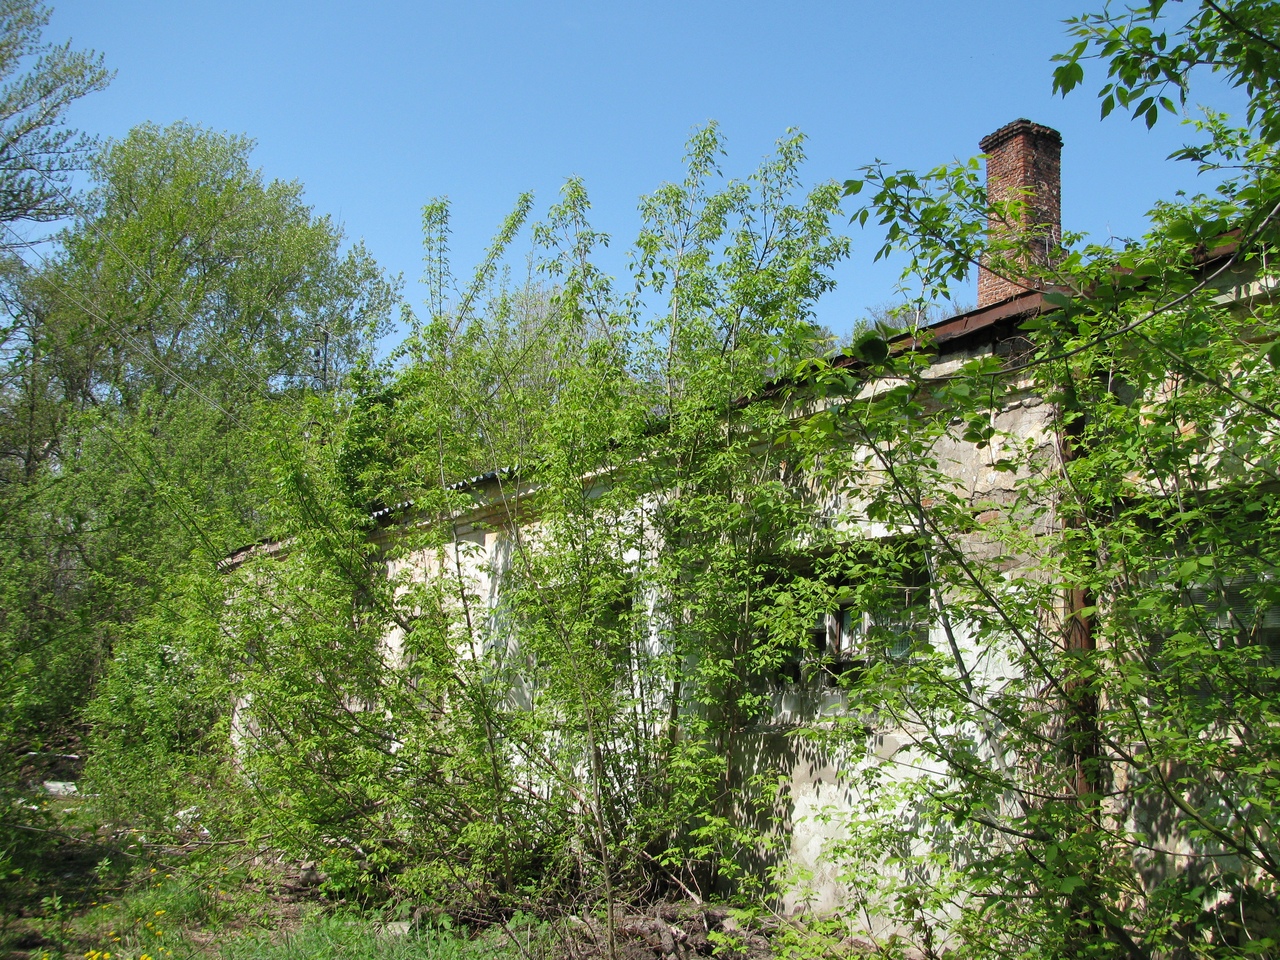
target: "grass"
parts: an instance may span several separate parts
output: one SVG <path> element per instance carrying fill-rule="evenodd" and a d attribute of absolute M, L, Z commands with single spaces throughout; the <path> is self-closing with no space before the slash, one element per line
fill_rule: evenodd
<path fill-rule="evenodd" d="M 26 868 L 11 867 L 0 888 L 0 960 L 278 960 L 340 958 L 347 960 L 478 960 L 482 957 L 536 960 L 547 955 L 541 923 L 517 922 L 523 951 L 514 945 L 504 928 L 495 928 L 474 937 L 444 920 L 431 925 L 386 924 L 377 914 L 357 912 L 316 899 L 306 902 L 276 896 L 270 877 L 204 860 L 153 866 L 125 859 L 118 848 L 47 838 L 49 842 L 29 849 Z"/>
<path fill-rule="evenodd" d="M 25 924 L 25 940 L 0 944 L 0 956 L 36 960 L 314 960 L 478 960 L 489 957 L 528 960 L 546 955 L 536 923 L 528 929 L 529 946 L 523 951 L 513 945 L 502 929 L 494 929 L 474 938 L 444 923 L 404 929 L 405 925 L 385 924 L 367 914 L 312 912 L 294 929 L 264 929 L 255 924 L 272 921 L 269 907 L 241 898 L 228 900 L 202 881 L 158 873 L 144 876 L 119 897 L 83 905 L 46 901 L 42 915 Z"/>
<path fill-rule="evenodd" d="M 445 928 L 427 928 L 400 934 L 388 933 L 365 920 L 332 916 L 313 920 L 297 931 L 282 938 L 271 938 L 261 935 L 241 938 L 224 946 L 221 953 L 226 960 L 379 960 L 465 960 L 508 953 L 512 956 L 520 956 L 516 950 L 492 942 L 468 940 Z"/>
<path fill-rule="evenodd" d="M 88 960 L 125 960 L 147 958 L 154 960 L 182 959 L 196 955 L 199 951 L 188 939 L 189 932 L 216 926 L 228 918 L 218 899 L 211 894 L 208 886 L 152 870 L 119 898 L 95 904 L 76 924 L 82 943 L 90 941 L 94 946 L 77 954 Z"/>
<path fill-rule="evenodd" d="M 0 829 L 0 960 L 314 960 L 481 960 L 542 960 L 551 953 L 547 926 L 524 918 L 478 933 L 450 926 L 447 919 L 406 929 L 409 924 L 386 924 L 378 914 L 355 912 L 316 896 L 281 895 L 277 877 L 267 870 L 194 855 L 144 860 L 141 846 L 130 839 L 102 835 L 95 824 L 81 816 L 80 801 L 60 802 L 56 807 L 44 800 L 26 809 L 40 816 L 39 830 Z"/>

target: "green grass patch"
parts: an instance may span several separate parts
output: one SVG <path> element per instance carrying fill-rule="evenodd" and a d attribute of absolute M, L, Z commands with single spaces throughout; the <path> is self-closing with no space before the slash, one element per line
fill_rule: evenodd
<path fill-rule="evenodd" d="M 446 926 L 417 927 L 401 933 L 397 927 L 339 915 L 314 919 L 300 929 L 281 938 L 262 935 L 245 936 L 222 947 L 223 960 L 353 960 L 478 960 L 482 957 L 521 957 L 521 951 L 495 934 L 472 940 Z"/>

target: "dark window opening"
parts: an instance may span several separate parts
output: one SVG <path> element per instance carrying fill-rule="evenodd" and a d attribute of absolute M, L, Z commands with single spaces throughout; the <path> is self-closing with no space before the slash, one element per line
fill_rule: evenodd
<path fill-rule="evenodd" d="M 840 687 L 852 682 L 873 662 L 906 662 L 928 644 L 929 600 L 927 578 L 921 570 L 910 569 L 897 583 L 885 584 L 879 580 L 854 583 L 845 578 L 827 586 L 828 605 L 814 615 L 786 661 L 778 672 L 778 679 L 786 684 L 814 683 L 826 687 Z"/>

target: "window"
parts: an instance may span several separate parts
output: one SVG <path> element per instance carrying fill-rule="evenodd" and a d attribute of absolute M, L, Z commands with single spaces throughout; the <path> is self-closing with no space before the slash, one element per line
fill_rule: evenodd
<path fill-rule="evenodd" d="M 1242 646 L 1256 644 L 1265 647 L 1265 658 L 1273 665 L 1280 665 L 1280 603 L 1274 602 L 1275 585 L 1269 578 L 1246 575 L 1227 578 L 1220 583 L 1193 587 L 1187 591 L 1189 603 L 1202 612 L 1204 627 L 1216 635 L 1219 646 L 1228 645 Z"/>
<path fill-rule="evenodd" d="M 1224 719 L 1247 708 L 1264 704 L 1273 711 L 1280 686 L 1280 555 L 1274 535 L 1275 494 L 1249 487 L 1208 491 L 1197 509 L 1186 511 L 1152 502 L 1138 507 L 1148 552 L 1132 554 L 1128 574 L 1116 587 L 1117 611 L 1126 627 L 1131 627 L 1147 672 L 1145 678 L 1151 703 L 1193 712 L 1196 722 Z"/>
<path fill-rule="evenodd" d="M 1188 703 L 1230 709 L 1238 704 L 1237 697 L 1244 693 L 1267 693 L 1275 691 L 1280 673 L 1280 581 L 1266 574 L 1242 574 L 1196 584 L 1183 589 L 1174 609 L 1173 629 L 1166 629 L 1152 639 L 1154 681 L 1159 687 L 1161 700 L 1173 696 L 1189 698 Z"/>
<path fill-rule="evenodd" d="M 780 679 L 787 683 L 816 682 L 823 686 L 840 686 L 844 678 L 852 678 L 869 663 L 875 661 L 905 661 L 928 642 L 928 599 L 927 578 L 912 570 L 906 583 L 887 585 L 883 583 L 841 584 L 834 588 L 834 606 L 815 615 L 791 660 L 784 664 Z"/>

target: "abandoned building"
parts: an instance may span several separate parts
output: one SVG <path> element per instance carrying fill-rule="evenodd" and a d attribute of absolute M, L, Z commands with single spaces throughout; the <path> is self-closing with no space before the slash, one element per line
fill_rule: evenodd
<path fill-rule="evenodd" d="M 726 800 L 723 815 L 784 833 L 781 846 L 766 854 L 743 853 L 751 868 L 784 869 L 795 879 L 786 897 L 787 907 L 829 911 L 849 903 L 840 858 L 831 853 L 845 838 L 844 819 L 875 803 L 859 773 L 872 764 L 905 781 L 931 770 L 931 761 L 915 749 L 918 732 L 888 725 L 867 732 L 865 756 L 796 732 L 849 714 L 847 679 L 868 667 L 873 645 L 880 661 L 907 661 L 919 649 L 950 650 L 965 664 L 965 681 L 992 691 L 1018 666 L 978 648 L 975 624 L 947 619 L 930 558 L 906 556 L 895 583 L 884 585 L 874 601 L 845 567 L 824 577 L 821 601 L 797 615 L 797 642 L 756 673 L 756 714 L 725 741 L 727 786 L 741 792 L 768 774 L 785 783 L 785 803 L 762 812 L 739 799 Z M 521 648 L 519 605 L 507 596 L 511 581 L 520 575 L 521 552 L 538 543 L 537 481 L 514 471 L 497 471 L 451 487 L 467 503 L 448 517 L 448 537 L 408 550 L 389 551 L 386 572 L 412 606 L 424 602 L 414 590 L 431 583 L 441 608 L 461 609 L 469 628 L 453 635 L 472 658 L 494 657 L 492 674 L 513 710 L 528 709 L 539 694 L 526 668 L 536 657 Z M 1017 547 L 995 541 L 979 527 L 985 512 L 1016 518 L 1023 511 L 1030 471 L 1057 471 L 1066 451 L 1053 401 L 1037 393 L 1030 379 L 1014 382 L 979 434 L 945 433 L 930 441 L 929 459 L 959 506 L 969 505 L 980 523 L 955 535 L 949 564 L 984 563 L 1013 580 L 1035 581 L 1037 537 L 1048 542 L 1061 526 L 1052 506 L 1028 512 Z M 1029 280 L 980 267 L 976 307 L 890 342 L 894 352 L 922 351 L 920 379 L 942 383 L 975 360 L 1018 361 L 1028 349 L 1024 323 L 1057 309 L 1054 293 Z M 1020 118 L 981 140 L 987 160 L 987 196 L 995 203 L 1014 201 L 1022 222 L 991 221 L 990 234 L 1016 230 L 1029 239 L 1022 254 L 1045 264 L 1056 257 L 1061 233 L 1060 188 L 1061 136 L 1050 128 Z M 807 509 L 822 517 L 828 541 L 856 560 L 865 546 L 904 540 L 902 519 L 884 519 L 869 507 L 876 487 L 843 483 L 839 472 L 872 474 L 878 469 L 855 437 L 827 458 L 845 465 L 822 479 L 794 478 L 785 463 L 769 468 L 799 489 Z M 637 741 L 679 740 L 683 718 L 693 713 L 668 665 L 619 673 L 631 685 Z M 617 620 L 628 619 L 634 639 L 627 655 L 661 663 L 664 640 L 664 585 L 647 585 L 608 601 Z M 1054 600 L 1058 622 L 1044 630 L 1067 636 L 1090 617 L 1095 600 L 1084 591 Z M 769 588 L 802 570 L 808 575 L 832 556 L 831 546 L 818 551 L 799 550 L 760 579 Z M 646 529 L 624 540 L 622 566 L 642 571 L 649 557 L 665 549 L 661 537 Z M 416 521 L 412 504 L 380 512 L 374 539 L 395 544 Z M 396 623 L 383 638 L 390 662 L 405 657 L 406 625 Z M 991 731 L 980 730 L 973 736 L 983 763 L 1002 763 L 1000 751 L 984 744 Z M 867 376 L 853 398 L 871 401 L 892 386 Z M 226 571 L 280 549 L 258 547 L 227 559 Z M 591 476 L 582 480 L 587 497 L 599 497 L 609 481 Z M 829 370 L 858 369 L 862 361 L 850 355 L 831 360 Z M 810 412 L 837 402 L 822 396 L 795 401 Z M 527 793 L 539 795 L 541 773 L 530 764 Z M 641 761 L 626 753 L 618 768 L 633 773 Z M 252 739 L 251 719 L 241 719 L 238 736 Z M 904 531 L 925 540 L 929 531 Z"/>

